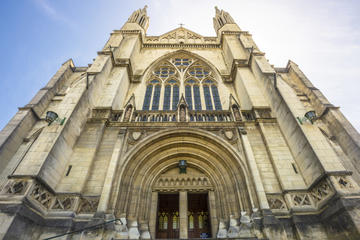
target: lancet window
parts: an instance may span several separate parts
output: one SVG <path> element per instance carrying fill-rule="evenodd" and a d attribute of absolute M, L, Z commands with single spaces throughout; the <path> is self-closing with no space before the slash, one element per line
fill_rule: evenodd
<path fill-rule="evenodd" d="M 158 110 L 161 108 L 166 111 L 177 109 L 179 100 L 181 94 L 184 94 L 189 110 L 222 110 L 222 107 L 218 90 L 218 84 L 216 80 L 212 69 L 207 66 L 204 62 L 185 55 L 180 55 L 162 62 L 152 71 L 148 77 L 149 80 L 147 85 L 144 99 L 143 110 Z M 182 82 L 185 84 L 180 84 Z"/>

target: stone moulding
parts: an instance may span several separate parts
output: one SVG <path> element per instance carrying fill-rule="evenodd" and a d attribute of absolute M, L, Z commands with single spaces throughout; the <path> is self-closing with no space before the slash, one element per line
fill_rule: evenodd
<path fill-rule="evenodd" d="M 339 176 L 330 176 L 324 179 L 307 191 L 291 191 L 287 193 L 283 196 L 282 194 L 267 194 L 267 197 L 270 208 L 275 212 L 273 213 L 291 210 L 292 211 L 301 211 L 299 212 L 308 211 L 318 211 L 336 194 L 346 195 L 357 194 L 359 190 L 358 186 L 350 176 L 344 175 Z"/>
<path fill-rule="evenodd" d="M 69 216 L 73 216 L 75 214 L 92 214 L 96 212 L 99 201 L 99 196 L 82 196 L 78 194 L 55 194 L 45 186 L 33 179 L 10 179 L 3 187 L 0 191 L 0 205 L 14 204 L 14 200 L 19 200 L 19 205 L 24 200 L 30 203 L 30 207 L 37 209 L 43 216 L 51 215 L 56 218 L 57 213 L 63 213 L 67 212 Z"/>

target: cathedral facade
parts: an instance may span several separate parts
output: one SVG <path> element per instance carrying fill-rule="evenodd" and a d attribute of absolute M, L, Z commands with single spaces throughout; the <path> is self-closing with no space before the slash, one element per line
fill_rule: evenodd
<path fill-rule="evenodd" d="M 241 30 L 228 13 L 217 8 L 213 21 L 216 37 L 204 37 L 181 26 L 160 36 L 147 36 L 146 31 L 150 22 L 145 8 L 134 12 L 121 29 L 112 32 L 109 39 L 92 64 L 85 67 L 77 67 L 69 59 L 27 105 L 21 108 L 0 134 L 0 239 L 165 239 L 214 238 L 258 239 L 360 239 L 360 136 L 337 107 L 333 106 L 309 80 L 294 62 L 289 61 L 285 68 L 277 68 L 270 64 L 247 31 Z"/>

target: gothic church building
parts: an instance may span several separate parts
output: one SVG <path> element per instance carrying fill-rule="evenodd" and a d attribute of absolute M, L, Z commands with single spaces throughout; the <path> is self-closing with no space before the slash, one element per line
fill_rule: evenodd
<path fill-rule="evenodd" d="M 22 107 L 0 133 L 0 239 L 161 239 L 218 238 L 251 239 L 360 239 L 360 135 L 342 114 L 338 107 L 333 106 L 309 80 L 294 62 L 289 61 L 285 68 L 277 68 L 270 64 L 247 31 L 241 30 L 228 13 L 217 8 L 213 20 L 216 36 L 202 36 L 181 26 L 160 36 L 147 36 L 146 31 L 150 22 L 145 8 L 134 12 L 121 29 L 112 32 L 109 39 L 92 64 L 85 67 L 75 66 L 72 60 L 68 60 L 26 106 Z"/>

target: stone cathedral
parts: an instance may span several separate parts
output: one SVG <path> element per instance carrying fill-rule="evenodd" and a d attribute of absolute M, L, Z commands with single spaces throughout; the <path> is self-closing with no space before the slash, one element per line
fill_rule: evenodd
<path fill-rule="evenodd" d="M 28 104 L 21 108 L 0 133 L 0 239 L 114 239 L 180 239 L 203 238 L 264 239 L 360 239 L 360 135 L 342 114 L 309 80 L 294 62 L 289 61 L 286 67 L 280 68 L 272 66 L 253 40 L 250 33 L 241 29 L 227 12 L 217 8 L 213 20 L 216 36 L 202 36 L 181 26 L 160 36 L 147 36 L 146 31 L 150 22 L 145 7 L 134 12 L 120 30 L 113 30 L 108 41 L 91 64 L 85 67 L 75 66 L 72 60 L 65 62 L 51 79 Z"/>

